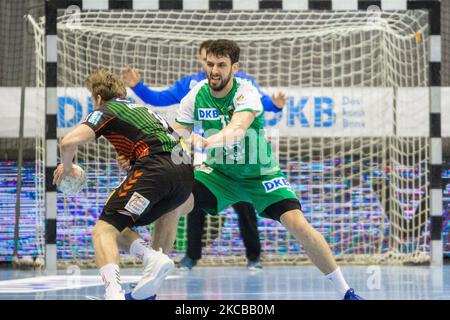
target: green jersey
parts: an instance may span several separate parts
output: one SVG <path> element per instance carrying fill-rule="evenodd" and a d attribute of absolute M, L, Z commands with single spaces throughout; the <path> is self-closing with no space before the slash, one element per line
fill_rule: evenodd
<path fill-rule="evenodd" d="M 224 98 L 216 98 L 211 95 L 208 81 L 204 80 L 198 83 L 181 101 L 176 121 L 183 125 L 194 126 L 194 131 L 203 134 L 207 138 L 217 133 L 229 124 L 234 113 L 246 111 L 254 112 L 255 118 L 247 131 L 244 139 L 230 146 L 208 150 L 204 164 L 234 179 L 254 179 L 273 174 L 279 171 L 279 166 L 272 154 L 270 146 L 265 137 L 263 118 L 263 108 L 258 90 L 250 81 L 234 77 L 232 90 Z"/>

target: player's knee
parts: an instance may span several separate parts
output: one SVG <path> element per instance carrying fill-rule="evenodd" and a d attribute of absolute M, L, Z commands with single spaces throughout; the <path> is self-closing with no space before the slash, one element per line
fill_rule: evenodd
<path fill-rule="evenodd" d="M 303 213 L 299 210 L 290 210 L 281 215 L 280 220 L 283 225 L 289 230 L 293 232 L 307 236 L 308 235 L 311 228 L 309 224 L 305 218 L 304 219 Z"/>
<path fill-rule="evenodd" d="M 176 210 L 176 214 L 177 212 L 178 216 L 186 215 L 193 211 L 194 207 L 194 197 L 192 193 L 191 193 L 187 200 L 179 207 Z"/>
<path fill-rule="evenodd" d="M 91 234 L 93 238 L 94 239 L 106 234 L 112 231 L 113 226 L 106 222 L 101 220 L 99 220 L 91 231 Z"/>
<path fill-rule="evenodd" d="M 95 228 L 92 228 L 90 232 L 93 240 L 94 240 L 98 237 L 99 233 L 99 229 L 97 225 L 97 224 L 93 227 Z"/>

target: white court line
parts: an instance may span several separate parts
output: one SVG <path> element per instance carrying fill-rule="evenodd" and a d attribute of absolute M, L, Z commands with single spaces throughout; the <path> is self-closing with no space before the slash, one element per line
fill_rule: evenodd
<path fill-rule="evenodd" d="M 103 285 L 103 283 L 100 276 L 71 276 L 62 275 L 58 276 L 48 276 L 34 277 L 11 280 L 0 281 L 0 293 L 27 293 L 44 292 L 73 289 L 78 289 Z M 121 283 L 130 283 L 137 282 L 140 278 L 140 276 L 121 276 Z M 181 278 L 181 276 L 174 275 L 166 277 L 166 280 Z"/>

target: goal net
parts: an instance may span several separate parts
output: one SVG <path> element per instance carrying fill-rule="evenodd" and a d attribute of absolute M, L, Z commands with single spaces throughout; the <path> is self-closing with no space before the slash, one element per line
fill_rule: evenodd
<path fill-rule="evenodd" d="M 429 260 L 429 189 L 428 85 L 428 14 L 424 11 L 382 12 L 339 12 L 287 11 L 229 12 L 129 11 L 102 11 L 61 14 L 58 19 L 58 91 L 60 107 L 65 113 L 59 120 L 59 127 L 70 127 L 92 109 L 92 103 L 84 87 L 84 80 L 90 72 L 101 67 L 117 73 L 126 65 L 132 65 L 141 70 L 144 84 L 153 88 L 165 88 L 184 76 L 199 72 L 198 47 L 202 41 L 216 37 L 234 39 L 241 47 L 240 69 L 253 77 L 266 92 L 285 91 L 290 98 L 282 114 L 266 114 L 267 131 L 282 168 L 301 201 L 304 214 L 316 229 L 324 235 L 336 257 L 341 261 L 353 263 L 390 263 L 423 262 Z M 58 198 L 58 257 L 61 261 L 92 262 L 93 250 L 89 232 L 95 222 L 108 195 L 120 183 L 121 175 L 115 161 L 115 153 L 108 141 L 100 140 L 79 150 L 76 161 L 87 171 L 89 184 L 84 193 L 69 199 Z M 230 207 L 217 217 L 207 217 L 202 263 L 210 264 L 228 263 L 237 264 L 245 261 L 245 249 L 238 229 L 238 217 Z M 258 223 L 263 254 L 262 259 L 267 263 L 300 263 L 306 260 L 305 252 L 295 239 L 277 222 L 259 218 Z M 183 255 L 186 244 L 186 222 L 183 218 L 179 226 L 174 255 Z M 173 121 L 176 107 L 152 109 Z M 150 238 L 151 228 L 141 228 L 140 232 L 145 238 Z"/>
<path fill-rule="evenodd" d="M 19 220 L 14 223 L 19 223 L 19 233 L 17 238 L 13 239 L 13 243 L 17 245 L 18 249 L 18 255 L 12 259 L 16 267 L 27 267 L 39 268 L 44 265 L 45 247 L 45 120 L 45 21 L 44 16 L 36 20 L 30 15 L 25 16 L 29 30 L 33 35 L 34 40 L 32 44 L 35 61 L 35 72 L 29 73 L 35 78 L 33 82 L 35 86 L 25 88 L 25 101 L 27 101 L 25 108 L 25 114 L 31 121 L 27 122 L 27 128 L 34 136 L 34 168 L 30 167 L 22 171 L 22 177 L 23 183 L 21 208 Z M 5 220 L 10 226 L 14 224 L 9 220 Z M 14 179 L 17 179 L 17 171 L 15 171 Z"/>

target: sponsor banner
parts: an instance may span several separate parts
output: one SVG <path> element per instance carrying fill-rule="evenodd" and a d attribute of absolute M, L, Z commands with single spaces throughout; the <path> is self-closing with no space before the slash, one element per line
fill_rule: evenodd
<path fill-rule="evenodd" d="M 397 135 L 402 136 L 429 136 L 429 88 L 398 88 L 397 99 L 394 99 L 394 90 L 390 88 L 263 88 L 269 95 L 280 90 L 288 95 L 288 103 L 282 112 L 276 114 L 269 112 L 265 113 L 265 122 L 267 130 L 276 129 L 281 136 L 321 137 L 364 136 L 373 137 Z M 58 110 L 57 125 L 59 138 L 67 133 L 86 117 L 93 109 L 92 99 L 86 88 L 58 88 Z M 0 137 L 17 137 L 19 132 L 20 100 L 20 87 L 0 88 L 0 94 L 4 97 L 0 101 Z M 45 116 L 44 89 L 27 88 L 25 108 L 25 137 L 39 136 L 36 130 L 43 121 Z M 450 88 L 442 88 L 442 136 L 450 136 Z M 174 122 L 178 105 L 166 107 L 150 107 L 164 117 L 170 123 Z M 217 117 L 213 110 L 203 108 L 199 117 L 211 119 Z M 137 103 L 143 102 L 129 89 L 129 98 Z M 394 126 L 394 113 L 397 109 L 396 126 Z"/>
<path fill-rule="evenodd" d="M 268 94 L 279 90 L 288 94 L 288 103 L 281 114 L 266 114 L 266 128 L 277 128 L 281 136 L 312 136 L 316 137 L 373 136 L 390 136 L 394 134 L 393 101 L 393 88 L 280 88 L 276 90 L 267 89 Z"/>
<path fill-rule="evenodd" d="M 429 93 L 430 91 L 428 87 L 421 87 L 419 88 L 402 88 L 398 90 L 396 102 L 397 110 L 397 118 L 396 135 L 406 137 L 428 137 L 430 132 L 429 129 L 430 112 L 429 103 Z"/>

